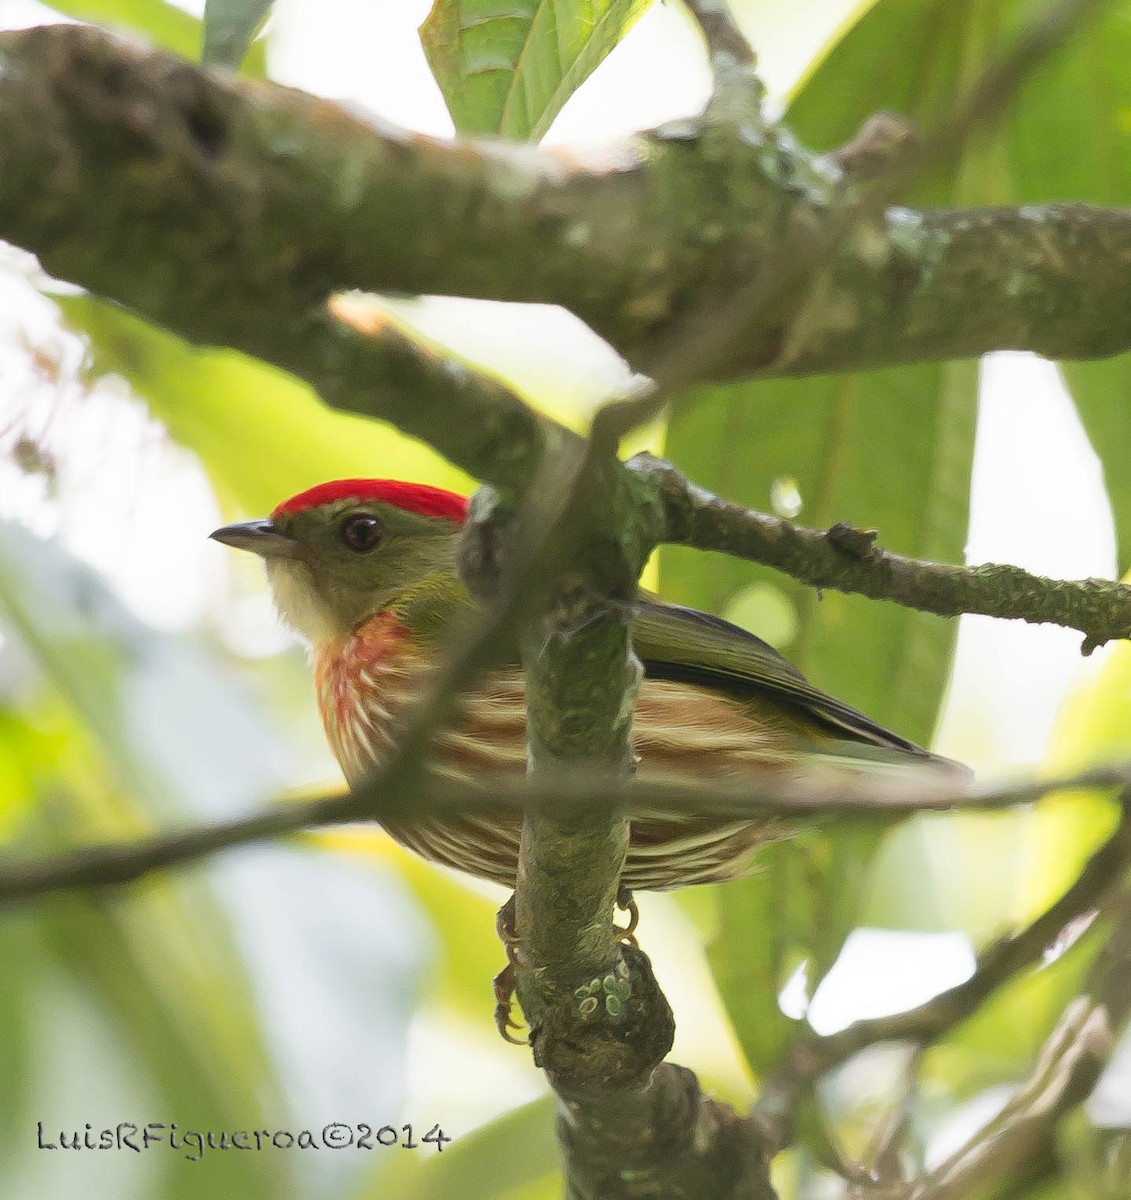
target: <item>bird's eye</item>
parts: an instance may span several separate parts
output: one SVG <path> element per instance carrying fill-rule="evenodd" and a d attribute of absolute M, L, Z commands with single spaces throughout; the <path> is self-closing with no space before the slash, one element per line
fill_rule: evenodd
<path fill-rule="evenodd" d="M 340 527 L 340 538 L 347 548 L 357 553 L 364 553 L 372 550 L 379 544 L 383 535 L 383 527 L 378 518 L 369 514 L 356 514 L 345 518 Z"/>

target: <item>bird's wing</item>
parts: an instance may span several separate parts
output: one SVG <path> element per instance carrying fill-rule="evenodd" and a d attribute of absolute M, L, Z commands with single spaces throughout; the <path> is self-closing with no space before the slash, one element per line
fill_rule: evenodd
<path fill-rule="evenodd" d="M 648 677 L 686 682 L 723 690 L 738 697 L 764 697 L 799 710 L 799 715 L 811 718 L 831 737 L 935 759 L 927 751 L 810 684 L 801 672 L 767 643 L 739 627 L 714 616 L 679 606 L 642 598 L 635 612 L 632 629 L 635 646 Z"/>

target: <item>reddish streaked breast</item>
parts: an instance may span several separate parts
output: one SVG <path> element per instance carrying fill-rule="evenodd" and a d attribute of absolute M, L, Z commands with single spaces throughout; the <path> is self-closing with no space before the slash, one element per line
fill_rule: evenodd
<path fill-rule="evenodd" d="M 350 784 L 357 784 L 393 747 L 395 726 L 407 706 L 418 698 L 435 661 L 391 611 L 375 614 L 348 636 L 316 649 L 315 664 L 319 706 L 330 744 Z M 699 687 L 646 680 L 637 708 L 635 733 L 640 775 L 670 779 L 737 778 L 785 768 L 784 731 Z M 773 834 L 764 821 L 735 820 L 705 821 L 643 812 L 634 817 L 631 845 L 623 876 L 626 886 L 656 889 L 729 878 L 742 873 L 756 847 Z M 458 701 L 450 724 L 435 735 L 433 767 L 448 776 L 476 781 L 499 771 L 521 773 L 525 764 L 525 711 L 522 678 L 516 670 L 490 674 Z M 386 820 L 386 829 L 396 840 L 427 858 L 513 888 L 518 857 L 521 821 L 515 812 L 474 812 Z"/>
<path fill-rule="evenodd" d="M 400 710 L 416 691 L 412 684 L 427 665 L 412 647 L 411 633 L 391 611 L 377 613 L 344 638 L 315 648 L 314 664 L 318 703 L 327 737 L 350 783 L 356 783 L 376 761 L 383 757 L 392 743 L 392 727 Z"/>

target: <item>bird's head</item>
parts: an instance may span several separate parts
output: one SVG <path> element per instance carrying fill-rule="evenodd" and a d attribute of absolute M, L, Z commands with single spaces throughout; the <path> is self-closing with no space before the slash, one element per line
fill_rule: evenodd
<path fill-rule="evenodd" d="M 304 638 L 316 645 L 348 633 L 373 613 L 414 603 L 430 607 L 457 586 L 454 569 L 455 547 L 466 515 L 467 498 L 435 487 L 389 480 L 353 479 L 329 482 L 300 493 L 277 506 L 269 518 L 226 526 L 212 532 L 211 537 L 230 546 L 251 551 L 263 557 L 279 615 Z"/>

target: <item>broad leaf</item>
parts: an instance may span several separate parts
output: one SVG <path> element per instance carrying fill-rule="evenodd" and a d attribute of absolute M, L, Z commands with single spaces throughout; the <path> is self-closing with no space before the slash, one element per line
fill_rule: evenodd
<path fill-rule="evenodd" d="M 459 134 L 496 134 L 516 140 L 539 140 L 568 99 L 610 52 L 653 0 L 437 0 L 420 30 L 422 46 Z"/>
<path fill-rule="evenodd" d="M 202 22 L 167 0 L 55 0 L 48 7 L 66 16 L 114 30 L 140 35 L 156 46 L 194 61 L 199 58 L 204 37 Z M 244 63 L 244 74 L 262 78 L 266 73 L 265 49 L 261 42 L 253 46 Z"/>
<path fill-rule="evenodd" d="M 777 507 L 806 525 L 822 528 L 840 520 L 879 531 L 880 544 L 900 553 L 945 561 L 961 561 L 967 526 L 969 474 L 973 442 L 976 372 L 970 364 L 918 367 L 849 376 L 773 381 L 704 388 L 683 399 L 670 424 L 665 452 L 695 481 L 747 506 L 767 510 Z M 819 685 L 905 735 L 925 743 L 930 739 L 949 665 L 954 628 L 943 619 L 833 591 L 821 595 L 770 569 L 729 558 L 672 548 L 661 554 L 662 591 L 673 600 L 748 621 L 758 615 L 749 605 L 731 606 L 749 597 L 751 584 L 788 600 L 795 634 L 781 649 Z"/>
<path fill-rule="evenodd" d="M 1131 200 L 1131 12 L 1131 3 L 1124 0 L 1104 6 L 1099 16 L 1042 68 L 1039 78 L 1031 81 L 1019 95 L 1015 116 L 1008 128 L 1008 163 L 1017 203 L 1040 203 L 1050 201 L 1086 202 L 1102 206 L 1126 206 Z M 1062 370 L 1090 440 L 1101 460 L 1115 520 L 1120 571 L 1131 568 L 1131 472 L 1127 468 L 1127 448 L 1131 443 L 1131 354 L 1113 358 L 1063 364 Z"/>
<path fill-rule="evenodd" d="M 961 563 L 966 535 L 977 394 L 975 364 L 928 364 L 862 374 L 703 388 L 679 404 L 665 452 L 694 479 L 730 498 L 822 528 L 839 521 L 877 530 L 882 546 L 915 557 Z M 821 596 L 768 569 L 666 549 L 661 560 L 662 589 L 673 598 L 743 620 L 758 632 L 759 605 L 783 642 L 781 648 L 817 683 L 905 735 L 924 743 L 931 737 L 950 667 L 955 624 L 893 605 L 830 592 Z M 741 1041 L 759 1066 L 790 1027 L 770 1009 L 782 980 L 802 961 L 810 963 L 810 989 L 835 958 L 839 942 L 859 922 L 880 830 L 861 827 L 858 837 L 842 829 L 806 836 L 803 850 L 770 852 L 764 871 L 719 891 L 721 938 L 712 957 Z M 808 77 L 785 118 L 803 142 L 824 150 L 844 142 L 879 108 L 904 112 L 931 128 L 997 53 L 1004 6 L 977 0 L 913 0 L 870 7 Z M 959 163 L 943 164 L 915 193 L 919 203 L 975 204 L 1002 198 L 1001 148 L 980 142 Z M 767 992 L 754 1013 L 727 976 L 738 970 Z M 808 888 L 804 906 L 789 900 L 802 851 Z"/>
<path fill-rule="evenodd" d="M 243 61 L 256 35 L 263 25 L 273 6 L 273 0 L 206 0 L 203 19 L 204 37 L 202 60 L 205 65 L 214 65 L 237 69 Z"/>

